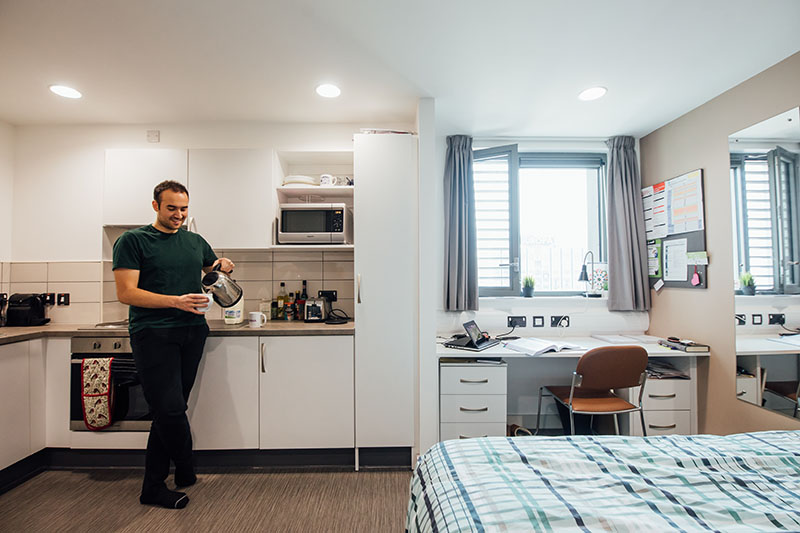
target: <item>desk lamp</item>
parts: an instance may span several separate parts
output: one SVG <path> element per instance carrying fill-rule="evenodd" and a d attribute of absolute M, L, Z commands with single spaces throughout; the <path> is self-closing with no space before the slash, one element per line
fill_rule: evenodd
<path fill-rule="evenodd" d="M 589 297 L 596 298 L 601 296 L 600 293 L 594 292 L 594 268 L 593 253 L 590 249 L 585 255 L 582 264 L 582 268 L 578 280 L 579 281 L 590 282 L 590 289 L 582 294 L 585 297 Z M 587 273 L 587 267 L 586 261 L 589 256 L 590 257 L 592 273 L 591 279 Z"/>

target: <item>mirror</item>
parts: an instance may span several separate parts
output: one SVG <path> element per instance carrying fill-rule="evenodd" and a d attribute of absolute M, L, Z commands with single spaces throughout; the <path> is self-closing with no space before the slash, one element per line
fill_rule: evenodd
<path fill-rule="evenodd" d="M 800 108 L 794 108 L 729 136 L 731 197 L 733 218 L 733 246 L 735 290 L 737 365 L 736 398 L 800 420 L 798 397 L 800 390 L 800 333 L 800 292 Z"/>

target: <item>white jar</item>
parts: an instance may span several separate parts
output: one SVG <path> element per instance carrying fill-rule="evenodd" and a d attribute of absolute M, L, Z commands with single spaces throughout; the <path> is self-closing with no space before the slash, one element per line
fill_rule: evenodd
<path fill-rule="evenodd" d="M 233 325 L 242 323 L 244 320 L 244 299 L 242 296 L 237 303 L 230 307 L 222 309 L 223 313 L 223 317 L 225 324 Z"/>

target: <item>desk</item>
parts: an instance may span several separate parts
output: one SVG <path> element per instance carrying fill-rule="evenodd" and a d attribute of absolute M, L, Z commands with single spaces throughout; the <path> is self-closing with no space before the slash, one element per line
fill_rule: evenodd
<path fill-rule="evenodd" d="M 502 344 L 477 352 L 447 348 L 438 343 L 436 354 L 440 361 L 440 439 L 464 436 L 502 434 L 499 421 L 503 420 L 526 427 L 534 427 L 538 400 L 538 390 L 541 385 L 569 385 L 577 361 L 587 350 L 612 344 L 590 337 L 558 337 L 550 340 L 582 346 L 581 350 L 550 352 L 535 357 L 505 348 Z M 708 352 L 684 352 L 655 344 L 640 344 L 630 342 L 644 347 L 650 357 L 664 358 L 689 375 L 690 380 L 648 380 L 643 403 L 648 434 L 697 433 L 697 357 L 708 357 Z M 475 397 L 462 390 L 446 389 L 445 381 L 454 379 L 454 373 L 471 372 L 467 380 L 471 383 L 486 380 L 493 383 L 489 392 L 484 394 L 480 387 L 488 384 L 474 383 Z M 491 364 L 479 365 L 466 360 L 500 357 L 508 365 L 501 370 L 494 370 L 494 376 L 487 375 L 477 380 L 480 366 L 491 371 Z M 555 404 L 550 398 L 542 407 L 544 428 L 561 428 Z M 642 434 L 638 416 L 622 415 L 621 431 L 633 434 Z M 496 403 L 498 394 L 505 394 L 505 411 L 491 418 L 485 408 Z M 483 413 L 474 416 L 473 420 L 491 420 L 491 425 L 474 426 L 475 434 L 464 435 L 466 421 L 478 412 Z M 449 410 L 455 401 L 466 402 L 466 411 L 455 414 Z M 496 382 L 499 375 L 505 376 L 507 388 L 503 391 L 497 388 Z M 466 362 L 443 363 L 440 359 L 461 360 Z M 630 389 L 629 394 L 638 395 L 638 389 Z"/>
<path fill-rule="evenodd" d="M 794 403 L 777 395 L 764 393 L 764 386 L 767 381 L 784 381 L 797 380 L 800 373 L 800 346 L 778 341 L 780 337 L 775 334 L 770 335 L 737 335 L 736 341 L 737 365 L 752 373 L 753 377 L 737 375 L 736 397 L 740 399 L 790 416 L 794 415 Z"/>

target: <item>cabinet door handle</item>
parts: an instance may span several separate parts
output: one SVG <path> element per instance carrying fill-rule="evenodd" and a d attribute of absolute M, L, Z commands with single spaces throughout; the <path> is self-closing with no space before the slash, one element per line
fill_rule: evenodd
<path fill-rule="evenodd" d="M 466 412 L 484 412 L 488 411 L 488 407 L 474 408 L 472 408 L 460 407 L 460 410 Z"/>
<path fill-rule="evenodd" d="M 260 345 L 260 353 L 261 371 L 262 373 L 266 373 L 265 360 L 265 343 L 262 342 Z"/>
<path fill-rule="evenodd" d="M 361 274 L 357 274 L 357 303 L 362 303 L 361 298 Z"/>
<path fill-rule="evenodd" d="M 481 437 L 488 437 L 488 435 L 474 436 L 467 436 L 459 434 L 459 439 L 467 439 Z"/>
<path fill-rule="evenodd" d="M 747 394 L 747 392 L 746 390 L 742 390 L 735 395 L 738 397 L 739 397 L 743 396 Z"/>
<path fill-rule="evenodd" d="M 677 426 L 674 422 L 674 424 L 668 425 L 658 425 L 648 424 L 648 427 L 652 429 L 673 429 Z"/>
<path fill-rule="evenodd" d="M 488 378 L 486 378 L 479 380 L 473 380 L 465 379 L 461 378 L 460 381 L 462 383 L 488 383 Z"/>
<path fill-rule="evenodd" d="M 649 399 L 650 398 L 667 399 L 676 397 L 676 393 L 671 394 L 660 395 L 648 394 Z"/>

